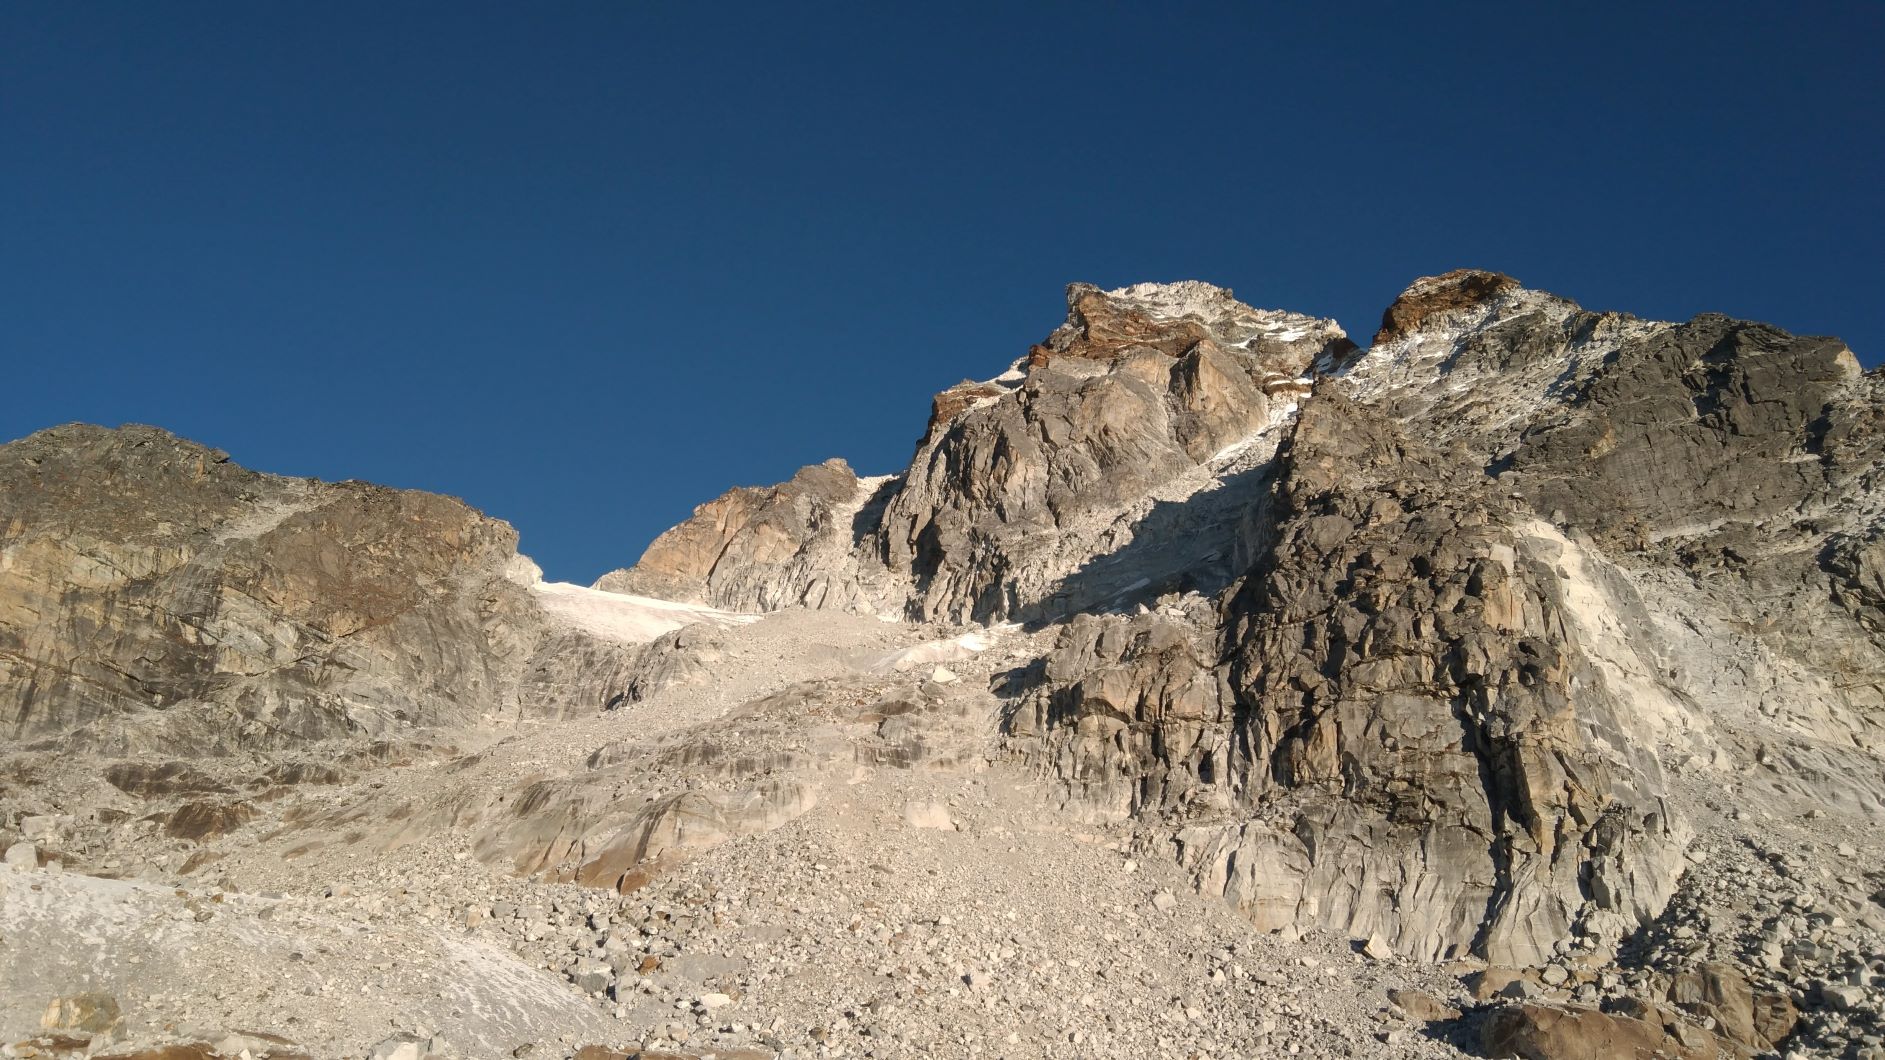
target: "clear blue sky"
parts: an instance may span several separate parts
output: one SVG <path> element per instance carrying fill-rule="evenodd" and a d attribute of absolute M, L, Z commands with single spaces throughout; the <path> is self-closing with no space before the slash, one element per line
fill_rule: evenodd
<path fill-rule="evenodd" d="M 937 388 L 994 373 L 1060 321 L 1064 283 L 1200 278 L 1231 286 L 1248 302 L 1335 316 L 1365 343 L 1386 303 L 1413 277 L 1465 265 L 1496 268 L 1594 307 L 1676 319 L 1710 309 L 1846 339 L 1869 365 L 1884 356 L 1885 3 L 1542 5 L 867 4 L 10 3 L 0 12 L 0 436 L 74 420 L 153 423 L 229 451 L 252 468 L 447 491 L 512 522 L 551 577 L 583 581 L 634 559 L 652 536 L 728 486 L 779 481 L 799 465 L 839 454 L 873 474 L 903 467 Z"/>

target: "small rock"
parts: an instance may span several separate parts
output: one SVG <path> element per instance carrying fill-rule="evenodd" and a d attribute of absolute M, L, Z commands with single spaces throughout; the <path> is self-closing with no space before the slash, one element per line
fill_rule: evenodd
<path fill-rule="evenodd" d="M 1852 1012 L 1860 1011 L 1866 1004 L 1866 991 L 1864 987 L 1850 984 L 1822 986 L 1820 993 L 1825 1006 L 1839 1011 Z"/>
<path fill-rule="evenodd" d="M 926 800 L 907 803 L 903 811 L 904 823 L 910 827 L 921 829 L 952 831 L 957 827 L 945 805 L 939 802 Z"/>
<path fill-rule="evenodd" d="M 376 1044 L 368 1055 L 368 1060 L 424 1060 L 428 1057 L 427 1040 L 416 1035 L 402 1032 L 387 1038 Z"/>
<path fill-rule="evenodd" d="M 1385 961 L 1391 959 L 1394 955 L 1393 950 L 1378 932 L 1370 935 L 1362 947 L 1362 953 L 1373 961 Z"/>
<path fill-rule="evenodd" d="M 48 1005 L 41 1018 L 40 1025 L 43 1030 L 97 1033 L 106 1031 L 117 1025 L 122 1018 L 119 1004 L 113 995 L 99 993 L 80 993 L 56 998 Z"/>

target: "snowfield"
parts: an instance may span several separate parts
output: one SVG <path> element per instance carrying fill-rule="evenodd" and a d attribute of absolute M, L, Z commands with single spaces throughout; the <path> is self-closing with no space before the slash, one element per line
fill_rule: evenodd
<path fill-rule="evenodd" d="M 628 643 L 645 643 L 684 626 L 705 622 L 724 628 L 752 623 L 762 616 L 724 611 L 702 605 L 681 603 L 590 588 L 566 582 L 541 582 L 528 587 L 547 614 L 571 626 L 596 636 Z"/>

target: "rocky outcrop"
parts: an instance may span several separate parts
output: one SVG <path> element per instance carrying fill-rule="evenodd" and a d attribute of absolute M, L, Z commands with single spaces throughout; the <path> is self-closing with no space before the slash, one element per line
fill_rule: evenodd
<path fill-rule="evenodd" d="M 1723 965 L 1705 965 L 1701 969 L 1675 977 L 1665 998 L 1627 998 L 1603 1011 L 1586 1005 L 1555 1005 L 1523 1002 L 1499 1005 L 1480 1020 L 1480 1040 L 1486 1056 L 1537 1060 L 1607 1060 L 1620 1057 L 1688 1057 L 1711 1060 L 1724 1055 L 1742 1058 L 1771 1054 L 1792 1034 L 1798 1022 L 1798 1012 L 1787 995 L 1755 991 L 1741 972 Z"/>
<path fill-rule="evenodd" d="M 873 526 L 887 479 L 860 479 L 843 460 L 836 459 L 804 468 L 778 487 L 739 487 L 697 508 L 690 518 L 656 538 L 633 567 L 611 572 L 597 581 L 597 589 L 703 604 L 738 611 L 767 611 L 789 606 L 867 608 L 870 602 L 853 552 L 866 527 Z"/>
<path fill-rule="evenodd" d="M 0 729 L 8 740 L 125 754 L 195 755 L 247 750 L 286 752 L 320 741 L 403 739 L 423 729 L 459 729 L 525 709 L 543 717 L 602 707 L 610 693 L 601 687 L 586 695 L 529 685 L 529 675 L 626 672 L 639 647 L 565 627 L 536 604 L 534 566 L 517 556 L 515 530 L 448 497 L 347 482 L 333 484 L 261 474 L 238 467 L 224 454 L 147 427 L 103 428 L 79 425 L 48 430 L 0 448 Z"/>
<path fill-rule="evenodd" d="M 1519 282 L 1506 274 L 1461 268 L 1438 276 L 1421 278 L 1404 291 L 1386 310 L 1373 341 L 1377 348 L 1419 332 L 1433 317 L 1485 304 L 1501 293 L 1519 290 Z"/>
<path fill-rule="evenodd" d="M 1672 1027 L 1626 1015 L 1608 1013 L 1584 1006 L 1558 1007 L 1534 1004 L 1516 1004 L 1499 1008 L 1486 1017 L 1480 1033 L 1485 1056 L 1510 1060 L 1716 1060 L 1721 1054 L 1721 1043 L 1706 1029 L 1678 1021 Z"/>
<path fill-rule="evenodd" d="M 1721 738 L 1697 703 L 1738 687 L 1816 703 L 1826 672 L 1845 674 L 1839 707 L 1820 717 L 1830 775 L 1837 745 L 1874 730 L 1879 641 L 1867 629 L 1866 546 L 1878 517 L 1870 501 L 1835 503 L 1834 481 L 1863 498 L 1878 474 L 1873 388 L 1841 344 L 1709 316 L 1677 326 L 1590 312 L 1497 274 L 1464 271 L 1419 281 L 1388 311 L 1374 351 L 1328 368 L 1243 516 L 1245 571 L 1214 617 L 1081 618 L 1066 627 L 1007 726 L 1013 746 L 1064 782 L 1068 806 L 1102 818 L 1163 820 L 1203 890 L 1220 893 L 1272 930 L 1316 923 L 1429 959 L 1470 952 L 1510 965 L 1539 964 L 1578 932 L 1614 940 L 1655 916 L 1673 891 L 1687 829 L 1667 811 L 1659 746 L 1707 758 Z M 1760 630 L 1769 670 L 1750 682 L 1744 648 L 1692 636 L 1699 613 Z M 1777 595 L 1791 601 L 1802 622 L 1760 620 Z M 1668 573 L 1708 582 L 1674 601 Z M 1727 569 L 1716 557 L 1743 542 Z"/>
<path fill-rule="evenodd" d="M 1541 962 L 1579 919 L 1610 916 L 1638 924 L 1658 912 L 1671 891 L 1682 835 L 1662 810 L 1650 727 L 1614 696 L 1552 567 L 1563 558 L 1519 534 L 1474 469 L 1453 464 L 1336 394 L 1312 398 L 1281 457 L 1266 551 L 1226 606 L 1221 644 L 1229 663 L 1214 669 L 1217 652 L 1163 616 L 1074 622 L 1062 637 L 1028 717 L 1010 730 L 1031 740 L 1060 729 L 1052 761 L 1080 802 L 1110 814 L 1167 813 L 1181 823 L 1180 852 L 1207 890 L 1223 893 L 1266 929 L 1318 922 L 1360 938 L 1380 933 L 1397 951 L 1431 959 L 1474 952 L 1504 964 Z"/>
<path fill-rule="evenodd" d="M 898 479 L 858 480 L 841 460 L 806 468 L 781 486 L 732 490 L 659 538 L 634 567 L 605 576 L 596 586 L 747 611 L 807 605 L 948 621 L 1064 616 L 1128 593 L 1144 594 L 1179 584 L 1219 586 L 1228 582 L 1237 518 L 1284 423 L 1308 388 L 1308 373 L 1344 363 L 1355 347 L 1332 321 L 1242 305 L 1225 289 L 1187 281 L 1103 291 L 1085 283 L 1069 287 L 1067 321 L 995 380 L 962 383 L 936 396 L 927 430 L 907 473 Z"/>
<path fill-rule="evenodd" d="M 1454 447 L 1539 518 L 1583 534 L 1603 556 L 1657 583 L 1658 592 L 1685 596 L 1683 626 L 1715 626 L 1679 660 L 1683 684 L 1700 697 L 1809 704 L 1832 697 L 1840 715 L 1801 719 L 1823 737 L 1878 747 L 1885 650 L 1867 620 L 1861 556 L 1885 523 L 1881 503 L 1881 376 L 1862 374 L 1852 352 L 1836 339 L 1791 336 L 1772 327 L 1707 314 L 1681 325 L 1588 311 L 1567 300 L 1516 286 L 1493 274 L 1457 274 L 1417 282 L 1405 298 L 1420 326 L 1393 333 L 1343 374 L 1341 387 L 1402 422 L 1410 435 Z M 1722 674 L 1719 659 L 1753 650 L 1768 659 L 1753 679 Z M 1751 632 L 1754 640 L 1732 652 L 1723 643 Z M 1466 288 L 1474 297 L 1440 298 L 1433 292 Z"/>
<path fill-rule="evenodd" d="M 1130 287 L 1107 293 L 1085 284 L 1069 288 L 1067 321 L 1002 380 L 1007 392 L 939 406 L 901 487 L 887 505 L 876 539 L 884 565 L 912 583 L 904 609 L 911 617 L 960 621 L 1068 613 L 1102 601 L 1138 581 L 1172 580 L 1228 543 L 1214 539 L 1189 553 L 1153 558 L 1123 578 L 1089 576 L 1098 558 L 1125 551 L 1149 529 L 1162 529 L 1154 513 L 1234 474 L 1231 465 L 1291 414 L 1313 364 L 1331 364 L 1354 348 L 1334 323 L 1295 314 L 1251 309 L 1214 286 L 1186 283 Z"/>
<path fill-rule="evenodd" d="M 113 751 L 209 752 L 236 747 L 287 747 L 340 736 L 378 736 L 404 728 L 461 723 L 506 696 L 506 671 L 530 652 L 525 592 L 503 576 L 515 553 L 515 531 L 447 497 L 352 483 L 326 484 L 257 474 L 230 463 L 225 455 L 149 427 L 51 429 L 0 449 L 0 723 L 11 740 L 57 739 Z"/>

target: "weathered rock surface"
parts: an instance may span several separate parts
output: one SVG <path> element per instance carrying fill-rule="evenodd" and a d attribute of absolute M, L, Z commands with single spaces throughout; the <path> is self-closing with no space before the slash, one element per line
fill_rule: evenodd
<path fill-rule="evenodd" d="M 1231 461 L 1290 418 L 1313 364 L 1331 363 L 1354 348 L 1334 323 L 1284 312 L 1252 310 L 1218 287 L 1194 284 L 1146 285 L 1105 292 L 1085 284 L 1069 288 L 1067 321 L 1008 375 L 1008 391 L 980 398 L 951 415 L 934 417 L 901 486 L 887 505 L 876 539 L 884 563 L 913 583 L 904 608 L 914 618 L 964 621 L 1066 615 L 1135 588 L 1132 581 L 1178 583 L 1211 556 L 1198 552 L 1159 556 L 1144 542 L 1179 530 L 1156 518 L 1160 503 L 1171 509 L 1226 472 Z M 1136 540 L 1147 554 L 1133 578 L 1094 576 L 1101 557 L 1131 548 Z M 1191 486 L 1160 497 L 1160 488 L 1186 482 Z"/>
<path fill-rule="evenodd" d="M 805 604 L 951 621 L 1066 615 L 1134 590 L 1228 581 L 1234 509 L 1256 483 L 1249 471 L 1275 445 L 1274 430 L 1292 414 L 1313 364 L 1335 365 L 1355 349 L 1335 323 L 1288 312 L 1251 309 L 1209 284 L 1140 285 L 1108 292 L 1081 283 L 1068 288 L 1068 321 L 996 380 L 959 385 L 937 396 L 928 428 L 908 471 L 901 478 L 857 480 L 841 461 L 810 467 L 776 488 L 732 490 L 656 541 L 635 567 L 606 576 L 597 587 L 689 599 L 738 610 Z M 1183 503 L 1201 493 L 1211 500 L 1194 508 Z"/>
<path fill-rule="evenodd" d="M 878 516 L 887 479 L 860 479 L 843 460 L 802 468 L 791 480 L 771 488 L 737 488 L 697 508 L 691 518 L 656 538 L 635 566 L 605 575 L 595 584 L 598 589 L 706 604 L 737 611 L 767 611 L 789 606 L 853 608 L 869 603 L 852 555 L 859 538 Z"/>
<path fill-rule="evenodd" d="M 519 665 L 531 649 L 524 590 L 502 576 L 514 554 L 515 532 L 449 498 L 351 483 L 323 484 L 259 474 L 235 466 L 224 455 L 153 429 L 73 427 L 45 431 L 0 450 L 0 724 L 11 741 L 51 740 L 111 752 L 216 753 L 241 748 L 290 748 L 334 737 L 382 737 L 412 728 L 457 725 L 507 698 L 505 669 Z"/>
<path fill-rule="evenodd" d="M 1213 622 L 1181 624 L 1159 615 L 1079 620 L 1065 627 L 1030 696 L 1008 721 L 1016 746 L 1066 783 L 1071 805 L 1102 817 L 1162 816 L 1205 890 L 1224 893 L 1266 928 L 1317 923 L 1429 959 L 1472 952 L 1504 964 L 1540 964 L 1585 928 L 1613 936 L 1654 918 L 1673 891 L 1688 828 L 1668 810 L 1659 747 L 1718 756 L 1713 716 L 1697 704 L 1736 684 L 1807 701 L 1834 761 L 1848 738 L 1875 745 L 1878 640 L 1853 624 L 1857 540 L 1876 534 L 1876 505 L 1862 499 L 1879 465 L 1868 417 L 1874 386 L 1840 344 L 1712 318 L 1671 326 L 1588 312 L 1494 274 L 1461 273 L 1419 282 L 1387 313 L 1377 347 L 1317 384 L 1244 520 L 1250 567 Z M 1750 682 L 1744 650 L 1680 633 L 1708 619 L 1663 606 L 1669 572 L 1700 581 L 1692 544 L 1652 549 L 1645 539 L 1717 540 L 1724 518 L 1679 500 L 1699 482 L 1723 513 L 1752 504 L 1769 518 L 1743 521 L 1736 532 L 1768 537 L 1755 578 L 1710 581 L 1681 604 L 1762 631 L 1763 671 Z M 1783 586 L 1800 608 L 1788 634 L 1755 617 Z M 1828 669 L 1855 676 L 1829 711 L 1810 707 Z M 1799 515 L 1836 507 L 1844 524 L 1799 525 Z M 1844 453 L 1818 459 L 1820 435 L 1852 439 Z M 1881 791 L 1875 778 L 1853 797 L 1868 805 Z"/>
<path fill-rule="evenodd" d="M 1226 606 L 1227 667 L 1163 617 L 1073 623 L 1047 667 L 1047 688 L 1024 732 L 1071 729 L 1055 760 L 1078 793 L 1118 816 L 1153 809 L 1187 822 L 1177 841 L 1204 888 L 1227 895 L 1265 929 L 1316 921 L 1361 939 L 1380 931 L 1391 948 L 1430 960 L 1473 952 L 1502 964 L 1540 963 L 1582 915 L 1611 914 L 1642 923 L 1659 911 L 1672 888 L 1682 835 L 1662 811 L 1659 766 L 1642 748 L 1651 734 L 1611 694 L 1548 565 L 1560 560 L 1514 532 L 1472 468 L 1456 468 L 1337 394 L 1312 399 L 1279 462 L 1271 547 Z"/>
<path fill-rule="evenodd" d="M 261 474 L 238 467 L 224 455 L 150 427 L 52 429 L 0 448 L 0 728 L 10 740 L 126 755 L 188 755 L 294 751 L 322 741 L 401 741 L 425 731 L 464 731 L 482 716 L 549 716 L 592 711 L 622 692 L 649 633 L 592 628 L 565 618 L 528 561 L 516 555 L 516 532 L 448 497 L 350 482 L 331 484 Z M 666 629 L 702 617 L 681 610 Z"/>
<path fill-rule="evenodd" d="M 1659 1023 L 1584 1007 L 1553 1007 L 1531 1004 L 1516 1004 L 1497 1009 L 1486 1018 L 1481 1033 L 1486 1056 L 1501 1060 L 1717 1060 L 1721 1046 L 1710 1032 L 1681 1023 L 1679 1038 Z"/>

